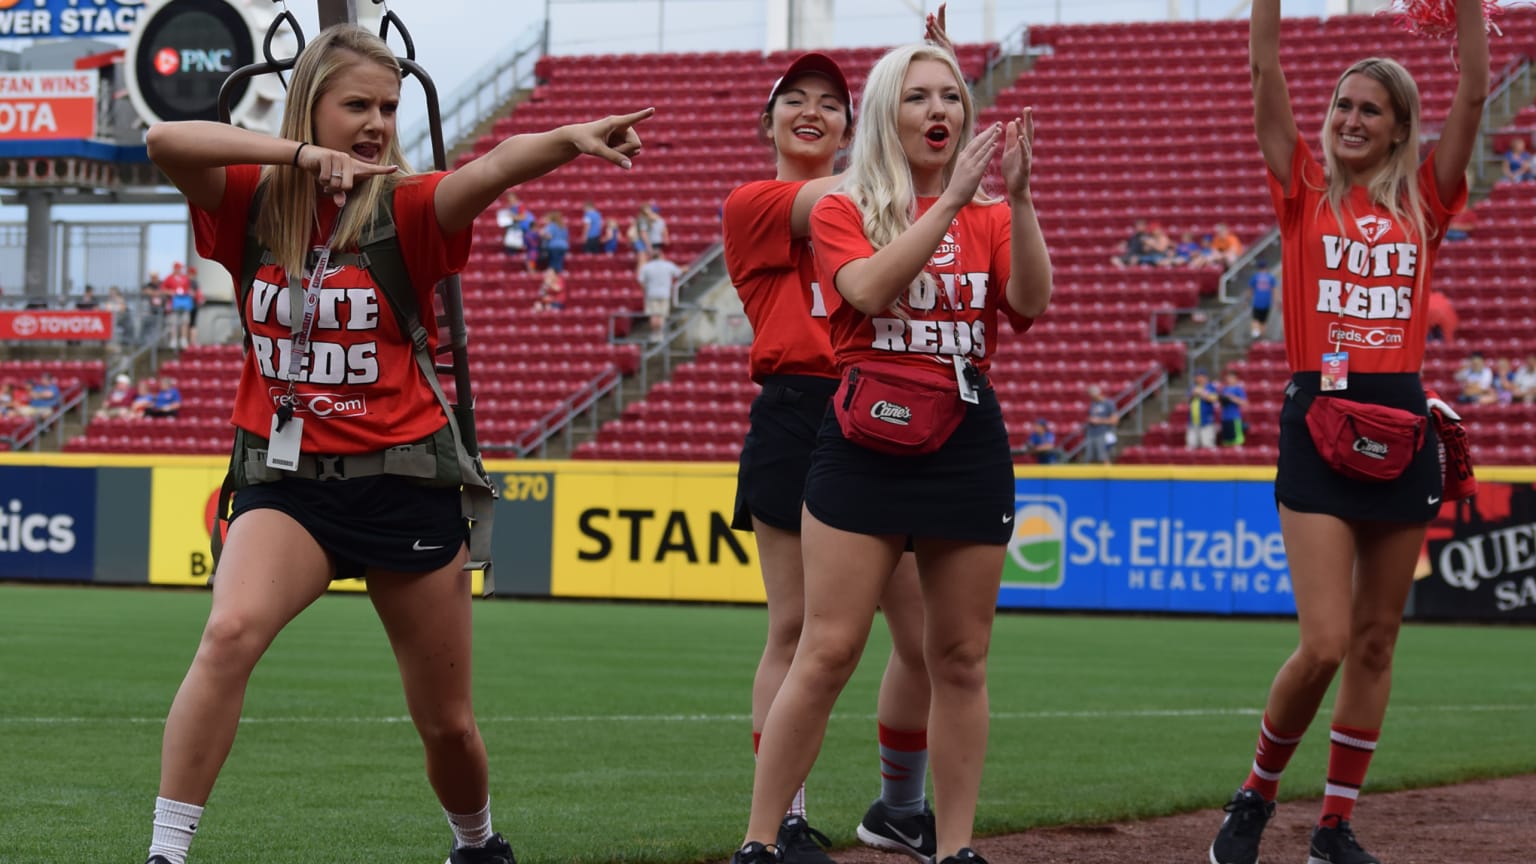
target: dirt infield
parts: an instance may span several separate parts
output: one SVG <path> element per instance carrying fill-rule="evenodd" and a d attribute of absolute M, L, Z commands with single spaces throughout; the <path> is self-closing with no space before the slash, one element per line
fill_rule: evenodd
<path fill-rule="evenodd" d="M 1354 820 L 1361 843 L 1386 864 L 1532 864 L 1536 856 L 1536 774 L 1450 786 L 1362 796 Z M 1130 823 L 1051 828 L 978 840 L 975 848 L 993 864 L 1204 864 L 1208 861 L 1206 849 L 1223 815 L 1218 809 Z M 1306 860 L 1308 837 L 1319 808 L 1318 800 L 1283 802 L 1266 832 L 1260 864 L 1301 864 Z M 834 856 L 840 864 L 898 864 L 912 859 L 865 849 L 840 851 Z"/>

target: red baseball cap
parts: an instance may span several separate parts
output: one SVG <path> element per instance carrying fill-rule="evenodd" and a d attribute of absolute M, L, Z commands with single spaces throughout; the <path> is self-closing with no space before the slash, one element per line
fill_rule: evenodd
<path fill-rule="evenodd" d="M 852 108 L 849 88 L 845 76 L 836 62 L 829 56 L 816 52 L 810 52 L 802 55 L 792 62 L 780 78 L 775 81 L 766 104 L 765 113 L 769 110 L 784 85 L 802 74 L 818 74 L 829 80 L 835 87 L 851 113 Z"/>

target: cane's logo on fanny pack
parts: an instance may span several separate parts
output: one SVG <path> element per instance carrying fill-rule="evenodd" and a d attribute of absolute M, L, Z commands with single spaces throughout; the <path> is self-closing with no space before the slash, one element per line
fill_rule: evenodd
<path fill-rule="evenodd" d="M 885 400 L 876 401 L 871 407 L 870 414 L 873 419 L 896 425 L 906 426 L 911 422 L 912 412 L 909 407 Z"/>
<path fill-rule="evenodd" d="M 1388 444 L 1376 441 L 1367 437 L 1362 436 L 1356 438 L 1353 445 L 1353 450 L 1362 455 L 1379 460 L 1387 458 L 1390 448 Z"/>

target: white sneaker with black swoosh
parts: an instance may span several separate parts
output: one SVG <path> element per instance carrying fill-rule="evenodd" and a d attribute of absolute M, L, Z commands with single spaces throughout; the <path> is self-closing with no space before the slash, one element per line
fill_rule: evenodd
<path fill-rule="evenodd" d="M 931 861 L 936 851 L 936 835 L 933 811 L 925 804 L 921 813 L 904 816 L 894 816 L 882 800 L 877 799 L 871 805 L 855 831 L 861 842 L 874 848 L 904 853 L 926 864 Z"/>

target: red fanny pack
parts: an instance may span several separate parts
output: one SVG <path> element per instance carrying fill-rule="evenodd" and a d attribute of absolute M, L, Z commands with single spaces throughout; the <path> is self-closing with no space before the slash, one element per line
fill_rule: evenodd
<path fill-rule="evenodd" d="M 1336 471 L 1354 479 L 1379 482 L 1395 479 L 1407 469 L 1424 442 L 1427 418 L 1402 409 L 1323 395 L 1314 397 L 1289 384 L 1286 392 L 1301 405 L 1315 447 L 1324 462 Z"/>
<path fill-rule="evenodd" d="M 966 407 L 959 397 L 957 387 L 939 384 L 898 364 L 869 363 L 850 368 L 833 397 L 834 412 L 844 436 L 851 442 L 878 452 L 894 455 L 918 455 L 933 452 L 942 446 L 963 419 Z"/>

